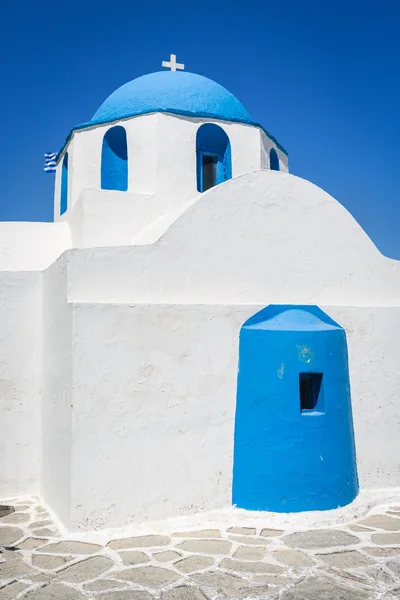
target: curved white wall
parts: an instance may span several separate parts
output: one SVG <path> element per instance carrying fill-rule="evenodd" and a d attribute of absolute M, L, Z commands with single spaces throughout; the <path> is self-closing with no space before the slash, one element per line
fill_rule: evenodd
<path fill-rule="evenodd" d="M 91 249 L 89 263 L 86 250 L 76 250 L 69 259 L 70 299 L 81 301 L 163 302 L 236 304 L 295 303 L 341 304 L 367 306 L 398 306 L 400 297 L 400 263 L 384 257 L 345 208 L 327 193 L 309 182 L 286 173 L 271 171 L 258 171 L 227 182 L 197 197 L 156 243 L 148 246 Z"/>
<path fill-rule="evenodd" d="M 225 130 L 230 140 L 232 159 L 232 173 L 234 177 L 262 168 L 264 163 L 264 148 L 276 147 L 260 128 L 243 124 L 212 120 L 191 118 L 162 113 L 154 113 L 81 130 L 75 132 L 67 147 L 69 158 L 69 186 L 68 209 L 72 208 L 86 188 L 100 189 L 102 140 L 107 130 L 117 125 L 122 126 L 126 129 L 128 150 L 128 192 L 149 195 L 155 195 L 162 200 L 165 212 L 180 205 L 197 195 L 196 158 L 196 132 L 203 123 L 215 123 Z M 55 188 L 55 220 L 69 220 L 68 211 L 60 217 L 61 159 L 57 168 Z M 287 170 L 287 156 L 277 148 L 282 170 Z"/>

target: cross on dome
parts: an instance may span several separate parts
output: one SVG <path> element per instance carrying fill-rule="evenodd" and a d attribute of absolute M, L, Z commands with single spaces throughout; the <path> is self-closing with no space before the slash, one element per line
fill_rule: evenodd
<path fill-rule="evenodd" d="M 184 70 L 184 64 L 178 63 L 176 61 L 176 55 L 171 53 L 170 58 L 170 62 L 166 61 L 162 61 L 162 67 L 164 67 L 168 68 L 172 71 L 180 70 Z"/>

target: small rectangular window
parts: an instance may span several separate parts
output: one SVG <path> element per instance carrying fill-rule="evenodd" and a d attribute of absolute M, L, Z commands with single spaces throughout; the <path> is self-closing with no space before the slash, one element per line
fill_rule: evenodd
<path fill-rule="evenodd" d="M 299 373 L 300 402 L 301 412 L 311 412 L 309 411 L 323 412 L 324 409 L 323 404 L 323 392 L 322 385 L 323 373 Z"/>
<path fill-rule="evenodd" d="M 217 176 L 218 158 L 216 155 L 204 154 L 202 156 L 202 190 L 203 192 L 213 187 L 217 184 Z"/>

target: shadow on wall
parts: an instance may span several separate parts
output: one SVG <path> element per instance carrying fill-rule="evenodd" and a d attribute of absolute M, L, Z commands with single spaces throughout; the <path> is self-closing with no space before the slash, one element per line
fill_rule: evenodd
<path fill-rule="evenodd" d="M 199 192 L 203 192 L 227 180 L 232 178 L 232 172 L 231 149 L 229 138 L 222 128 L 214 124 L 207 123 L 200 126 L 197 132 L 196 139 L 197 177 L 197 188 Z"/>
<path fill-rule="evenodd" d="M 279 171 L 280 169 L 278 154 L 274 148 L 271 148 L 270 151 L 270 169 L 273 170 Z"/>
<path fill-rule="evenodd" d="M 127 143 L 126 132 L 124 128 L 119 125 L 108 130 L 103 138 L 101 168 L 101 188 L 111 190 L 127 191 L 128 187 L 128 164 Z"/>
<path fill-rule="evenodd" d="M 316 306 L 278 306 L 270 305 L 244 323 L 240 331 L 239 367 L 235 429 L 232 503 L 243 509 L 279 512 L 293 512 L 333 509 L 350 503 L 358 493 L 358 483 L 351 403 L 346 335 L 344 329 Z"/>
<path fill-rule="evenodd" d="M 60 209 L 60 215 L 65 213 L 68 207 L 68 152 L 66 152 L 64 156 L 62 164 L 61 181 Z"/>

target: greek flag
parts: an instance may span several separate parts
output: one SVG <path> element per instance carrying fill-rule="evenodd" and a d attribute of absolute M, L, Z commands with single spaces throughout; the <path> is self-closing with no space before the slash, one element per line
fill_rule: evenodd
<path fill-rule="evenodd" d="M 45 153 L 45 162 L 44 171 L 47 173 L 52 173 L 56 172 L 56 161 L 57 153 Z"/>

